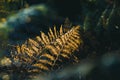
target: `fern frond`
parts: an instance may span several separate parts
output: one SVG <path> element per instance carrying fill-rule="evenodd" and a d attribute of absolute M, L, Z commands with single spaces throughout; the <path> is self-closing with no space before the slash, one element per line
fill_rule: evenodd
<path fill-rule="evenodd" d="M 20 63 L 22 65 L 24 64 L 25 66 L 29 65 L 33 68 L 27 68 L 25 69 L 29 72 L 35 72 L 48 71 L 52 69 L 55 65 L 59 65 L 57 63 L 58 60 L 62 61 L 62 58 L 65 59 L 63 58 L 67 59 L 71 59 L 71 55 L 75 60 L 77 63 L 78 61 L 78 60 L 76 56 L 75 56 L 73 52 L 78 49 L 81 43 L 83 43 L 79 33 L 80 26 L 76 26 L 72 28 L 72 29 L 65 33 L 62 28 L 62 26 L 60 27 L 60 31 L 58 32 L 56 28 L 56 26 L 54 26 L 53 32 L 51 28 L 50 28 L 47 36 L 45 33 L 41 32 L 41 36 L 37 36 L 35 40 L 31 39 L 28 39 L 25 43 L 20 46 L 18 45 L 15 50 L 15 52 L 13 49 L 11 56 L 12 56 L 11 58 L 13 62 L 13 66 L 14 64 L 16 67 L 16 63 Z"/>

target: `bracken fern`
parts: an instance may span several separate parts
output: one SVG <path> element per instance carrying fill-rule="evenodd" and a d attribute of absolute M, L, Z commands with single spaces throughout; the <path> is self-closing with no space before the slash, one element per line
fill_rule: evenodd
<path fill-rule="evenodd" d="M 28 39 L 25 43 L 21 45 L 17 45 L 11 52 L 11 56 L 10 58 L 12 62 L 12 66 L 13 65 L 17 67 L 22 67 L 28 72 L 38 72 L 51 71 L 54 66 L 57 65 L 57 61 L 62 62 L 63 62 L 64 59 L 71 59 L 70 55 L 71 56 L 72 54 L 72 56 L 76 62 L 78 61 L 77 57 L 73 54 L 74 52 L 74 51 L 78 50 L 79 47 L 82 42 L 83 44 L 83 42 L 80 36 L 79 32 L 80 26 L 76 26 L 72 27 L 69 31 L 65 32 L 64 31 L 61 25 L 59 33 L 58 30 L 57 32 L 55 25 L 53 30 L 50 28 L 47 36 L 45 33 L 41 32 L 41 35 L 36 37 L 35 39 Z"/>

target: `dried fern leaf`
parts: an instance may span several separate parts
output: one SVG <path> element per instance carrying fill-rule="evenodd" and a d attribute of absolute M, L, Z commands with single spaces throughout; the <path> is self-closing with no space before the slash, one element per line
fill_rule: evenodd
<path fill-rule="evenodd" d="M 57 62 L 58 61 L 60 60 L 63 61 L 62 58 L 69 59 L 71 59 L 71 56 L 75 58 L 74 59 L 77 63 L 78 61 L 78 60 L 76 56 L 75 56 L 73 52 L 78 49 L 81 43 L 83 43 L 79 33 L 80 26 L 75 26 L 69 30 L 69 31 L 65 33 L 64 31 L 63 33 L 63 29 L 61 25 L 59 33 L 56 28 L 56 26 L 54 26 L 53 32 L 51 28 L 50 28 L 47 36 L 45 33 L 41 32 L 41 36 L 37 36 L 35 40 L 31 39 L 28 39 L 25 43 L 20 46 L 18 45 L 15 50 L 14 49 L 11 53 L 11 57 L 12 55 L 11 60 L 13 61 L 13 65 L 17 66 L 16 63 L 21 63 L 21 65 L 29 65 L 32 67 L 30 68 L 26 68 L 28 67 L 24 68 L 27 70 L 25 71 L 32 72 L 32 71 L 35 72 L 48 71 L 52 69 L 55 65 L 58 65 Z"/>
<path fill-rule="evenodd" d="M 63 31 L 62 26 L 61 24 L 60 31 L 60 36 L 63 35 Z"/>

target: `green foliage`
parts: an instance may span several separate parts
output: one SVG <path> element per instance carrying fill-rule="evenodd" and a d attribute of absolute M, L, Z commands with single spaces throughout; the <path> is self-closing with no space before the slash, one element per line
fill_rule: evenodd
<path fill-rule="evenodd" d="M 119 21 L 120 17 L 120 11 L 119 0 L 113 0 L 115 1 L 109 0 L 81 0 L 81 3 L 77 3 L 77 4 L 78 5 L 74 6 L 69 5 L 74 3 L 71 3 L 67 6 L 71 9 L 65 8 L 64 7 L 65 13 L 60 11 L 64 9 L 62 7 L 66 6 L 69 2 L 65 1 L 67 3 L 62 2 L 60 3 L 55 2 L 54 6 L 57 5 L 56 9 L 57 8 L 59 16 L 63 18 L 64 16 L 69 15 L 66 17 L 70 17 L 70 19 L 73 19 L 71 24 L 68 19 L 63 26 L 64 30 L 63 31 L 62 26 L 58 32 L 55 26 L 54 29 L 55 30 L 49 29 L 48 35 L 44 34 L 46 33 L 41 32 L 41 35 L 36 37 L 35 39 L 31 39 L 26 40 L 26 42 L 21 45 L 14 46 L 14 49 L 12 49 L 11 55 L 9 58 L 11 62 L 12 60 L 12 65 L 10 66 L 0 66 L 1 73 L 2 72 L 11 73 L 11 70 L 13 70 L 12 74 L 19 77 L 21 79 L 25 78 L 25 75 L 30 75 L 35 73 L 39 73 L 53 71 L 53 73 L 56 68 L 59 71 L 58 69 L 63 69 L 63 65 L 68 65 L 67 62 L 78 62 L 83 59 L 87 59 L 89 58 L 97 60 L 95 58 L 100 59 L 98 58 L 107 52 L 110 52 L 119 49 L 120 45 L 120 37 L 119 39 L 120 33 L 120 25 Z M 10 32 L 6 29 L 1 29 L 0 32 L 0 36 L 3 38 L 0 38 L 3 41 L 0 43 L 4 43 L 4 45 L 7 45 L 8 36 L 8 32 Z M 80 24 L 81 26 L 79 31 L 77 27 L 73 27 L 70 31 L 68 31 L 71 27 L 73 23 L 74 26 L 74 22 Z M 74 12 L 73 8 L 79 9 L 74 13 Z M 37 78 L 40 79 L 44 76 L 41 76 Z M 65 4 L 64 5 L 60 5 L 63 3 Z M 80 19 L 77 18 L 80 17 Z M 76 21 L 73 20 L 76 19 Z M 78 50 L 77 52 L 75 51 Z M 57 76 L 58 77 L 61 75 Z M 71 79 L 73 78 L 68 78 Z"/>

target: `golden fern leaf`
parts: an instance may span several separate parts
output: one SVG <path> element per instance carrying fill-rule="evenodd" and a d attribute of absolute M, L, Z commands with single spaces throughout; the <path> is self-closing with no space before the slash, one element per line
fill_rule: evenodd
<path fill-rule="evenodd" d="M 79 30 L 80 26 L 76 26 L 71 29 L 67 32 L 65 33 L 62 28 L 62 26 L 61 25 L 60 30 L 61 31 L 57 32 L 55 25 L 53 32 L 51 28 L 50 28 L 47 36 L 45 33 L 41 32 L 41 36 L 37 36 L 35 40 L 31 39 L 28 39 L 25 43 L 20 46 L 19 45 L 15 48 L 16 49 L 12 51 L 11 58 L 13 62 L 13 65 L 17 66 L 18 63 L 23 66 L 23 65 L 26 66 L 31 66 L 31 68 L 26 67 L 26 70 L 29 72 L 35 72 L 48 71 L 52 69 L 56 64 L 57 66 L 57 61 L 62 61 L 62 58 L 69 59 L 71 59 L 70 55 L 71 57 L 73 54 L 73 57 L 77 63 L 78 59 L 77 58 L 73 53 L 74 51 L 78 49 L 79 45 L 82 43 L 82 39 L 80 37 Z"/>

